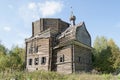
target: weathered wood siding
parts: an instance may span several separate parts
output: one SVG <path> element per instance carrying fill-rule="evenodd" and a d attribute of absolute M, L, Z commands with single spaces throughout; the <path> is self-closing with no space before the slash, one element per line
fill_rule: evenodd
<path fill-rule="evenodd" d="M 33 35 L 34 33 L 33 37 L 34 36 L 40 33 L 41 29 L 40 31 L 40 25 L 41 25 L 39 20 L 34 22 L 33 23 L 32 25 L 34 29 L 33 32 L 34 30 Z"/>
<path fill-rule="evenodd" d="M 36 70 L 42 70 L 43 69 L 44 70 L 48 70 L 49 62 L 49 55 L 50 47 L 49 42 L 49 38 L 43 39 L 45 38 L 41 39 L 36 39 L 32 41 L 28 42 L 27 53 L 27 68 L 29 71 Z M 33 48 L 35 43 L 38 43 L 36 44 L 38 47 L 38 52 L 36 53 L 32 52 L 34 53 L 29 53 L 29 49 L 31 46 L 32 43 L 34 45 L 32 46 Z M 42 57 L 46 57 L 46 63 L 44 64 L 45 65 L 41 64 L 41 61 Z M 38 65 L 36 65 L 34 64 L 34 60 L 35 58 L 39 58 L 39 62 Z M 29 59 L 32 59 L 32 65 L 29 65 Z"/>
<path fill-rule="evenodd" d="M 77 28 L 76 31 L 76 36 L 77 40 L 86 45 L 91 46 L 91 38 L 89 34 L 86 29 L 85 25 L 81 25 L 83 26 Z"/>
<path fill-rule="evenodd" d="M 90 70 L 92 65 L 91 66 L 92 61 L 92 57 L 91 50 L 77 45 L 74 45 L 74 56 L 75 68 L 75 72 L 84 71 L 89 71 Z M 79 59 L 80 59 L 80 60 L 79 61 Z"/>
<path fill-rule="evenodd" d="M 72 46 L 68 46 L 64 47 L 61 49 L 57 51 L 57 72 L 64 73 L 69 74 L 67 73 L 72 73 L 72 62 L 71 64 L 72 60 L 71 47 Z M 64 55 L 64 62 L 60 62 L 60 56 L 61 56 Z"/>
<path fill-rule="evenodd" d="M 66 30 L 69 26 L 70 25 L 66 22 L 59 20 L 58 22 L 59 26 L 59 29 L 58 29 L 60 33 Z"/>

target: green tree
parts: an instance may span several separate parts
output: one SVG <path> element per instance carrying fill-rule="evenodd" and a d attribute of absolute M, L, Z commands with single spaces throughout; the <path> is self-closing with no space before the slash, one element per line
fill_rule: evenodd
<path fill-rule="evenodd" d="M 4 45 L 0 43 L 0 71 L 2 72 L 6 71 L 4 70 L 9 66 L 7 65 L 9 60 L 8 61 L 8 56 L 6 55 L 7 53 L 7 49 Z"/>
<path fill-rule="evenodd" d="M 109 59 L 110 59 L 111 55 L 111 51 L 107 44 L 107 39 L 104 37 L 97 37 L 95 41 L 93 47 L 94 47 L 93 56 L 94 54 L 94 59 L 93 64 L 95 69 L 99 71 L 106 72 L 111 72 L 109 71 L 113 70 L 111 66 L 112 64 Z"/>
<path fill-rule="evenodd" d="M 96 37 L 96 38 L 93 45 L 94 50 L 93 51 L 93 65 L 95 69 L 99 71 L 108 73 L 113 72 L 117 69 L 119 68 L 120 64 L 120 51 L 117 45 L 116 45 L 112 39 L 108 40 L 106 39 L 108 38 L 106 38 L 102 36 L 103 37 Z"/>
<path fill-rule="evenodd" d="M 9 59 L 7 55 L 0 55 L 0 72 L 4 73 L 3 74 L 4 77 L 5 70 L 6 72 L 9 68 Z"/>
<path fill-rule="evenodd" d="M 113 65 L 112 65 L 115 70 L 118 70 L 116 69 L 120 68 L 120 50 L 118 46 L 117 46 L 113 40 L 114 39 L 110 39 L 108 42 L 108 45 L 111 49 L 112 54 L 111 61 L 112 63 L 113 61 Z"/>
<path fill-rule="evenodd" d="M 24 57 L 25 53 L 25 52 L 24 48 L 21 48 L 17 46 L 13 47 L 9 53 L 10 55 L 10 66 L 11 70 L 23 70 L 24 69 L 24 65 L 25 59 L 24 61 L 25 57 L 24 59 L 25 55 Z"/>

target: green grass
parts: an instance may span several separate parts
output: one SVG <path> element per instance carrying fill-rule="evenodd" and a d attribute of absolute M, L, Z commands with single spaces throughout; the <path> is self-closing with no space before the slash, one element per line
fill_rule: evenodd
<path fill-rule="evenodd" d="M 70 74 L 64 75 L 66 74 L 61 74 L 54 72 L 48 72 L 42 71 L 28 72 L 24 72 L 20 71 L 22 72 L 7 73 L 4 74 L 4 77 L 2 73 L 0 73 L 0 80 L 10 80 L 14 78 L 16 78 L 18 80 L 120 80 L 120 75 L 114 76 L 111 74 L 100 74 L 102 75 L 94 74 L 85 73 L 77 74 Z"/>

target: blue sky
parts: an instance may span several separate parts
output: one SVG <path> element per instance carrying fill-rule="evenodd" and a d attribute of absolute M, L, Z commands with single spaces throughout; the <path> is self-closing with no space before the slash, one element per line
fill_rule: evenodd
<path fill-rule="evenodd" d="M 118 46 L 120 47 L 120 38 L 119 34 L 120 30 L 120 0 L 1 0 L 0 3 L 0 39 L 2 43 L 10 49 L 13 45 L 15 45 L 24 46 L 24 42 L 25 38 L 27 38 L 31 36 L 31 26 L 32 22 L 41 18 L 47 17 L 50 18 L 50 17 L 55 18 L 60 18 L 65 21 L 68 22 L 69 22 L 69 18 L 71 10 L 70 8 L 72 5 L 74 14 L 76 17 L 76 23 L 78 23 L 82 21 L 84 21 L 88 30 L 91 35 L 92 39 L 92 43 L 96 37 L 97 36 L 104 36 L 108 38 L 108 39 L 111 38 L 115 41 Z"/>

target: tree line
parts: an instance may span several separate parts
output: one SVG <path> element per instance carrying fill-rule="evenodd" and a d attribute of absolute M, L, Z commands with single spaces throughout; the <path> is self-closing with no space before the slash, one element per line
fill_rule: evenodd
<path fill-rule="evenodd" d="M 3 72 L 3 74 L 6 72 L 11 72 L 24 70 L 25 62 L 25 49 L 23 48 L 21 48 L 17 46 L 12 47 L 12 48 L 13 49 L 9 50 L 1 43 L 0 44 L 0 72 Z"/>
<path fill-rule="evenodd" d="M 115 43 L 113 39 L 107 39 L 106 37 L 102 36 L 101 37 L 97 36 L 94 42 L 93 47 L 93 68 L 98 71 L 104 73 L 119 73 L 120 69 L 120 50 L 116 43 Z"/>
<path fill-rule="evenodd" d="M 113 39 L 107 39 L 106 37 L 102 36 L 101 37 L 97 36 L 95 40 L 94 40 L 92 52 L 93 56 L 92 59 L 93 69 L 97 70 L 98 72 L 107 73 L 111 73 L 116 72 L 117 74 L 120 70 L 120 49 L 114 41 Z M 8 50 L 1 42 L 0 44 L 0 72 L 4 72 L 3 73 L 6 71 L 12 72 L 17 70 L 20 71 L 24 70 L 25 66 L 25 48 L 20 48 L 19 46 L 15 46 L 10 49 L 12 50 Z"/>

